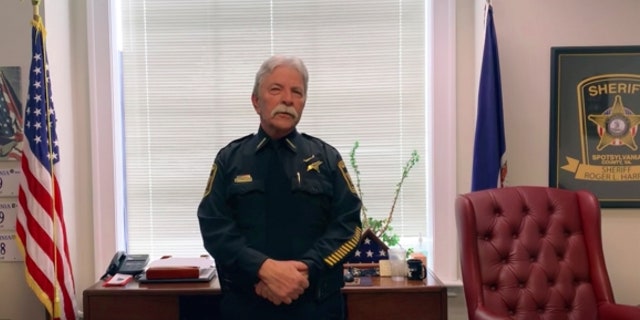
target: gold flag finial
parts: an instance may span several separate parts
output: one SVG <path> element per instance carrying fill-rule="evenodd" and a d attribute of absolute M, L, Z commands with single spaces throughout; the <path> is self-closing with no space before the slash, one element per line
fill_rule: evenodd
<path fill-rule="evenodd" d="M 41 0 L 32 0 L 33 10 L 34 20 L 36 16 L 39 16 L 39 7 Z"/>

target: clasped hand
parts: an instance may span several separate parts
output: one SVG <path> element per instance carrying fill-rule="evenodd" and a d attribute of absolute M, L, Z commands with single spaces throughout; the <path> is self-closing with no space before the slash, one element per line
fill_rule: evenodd
<path fill-rule="evenodd" d="M 299 261 L 279 261 L 271 259 L 267 259 L 261 267 L 258 273 L 260 280 L 255 286 L 255 290 L 256 294 L 270 301 L 276 305 L 291 303 L 303 294 L 305 289 L 309 287 L 308 273 L 308 269 L 307 265 Z"/>

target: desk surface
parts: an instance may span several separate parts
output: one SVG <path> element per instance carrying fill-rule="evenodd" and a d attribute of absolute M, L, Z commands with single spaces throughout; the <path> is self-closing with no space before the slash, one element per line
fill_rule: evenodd
<path fill-rule="evenodd" d="M 371 277 L 371 285 L 352 285 L 348 284 L 343 288 L 343 292 L 348 293 L 362 293 L 385 292 L 439 292 L 446 289 L 442 282 L 434 275 L 429 271 L 426 278 L 423 280 L 412 280 L 404 279 L 401 281 L 394 281 L 389 277 Z"/>
<path fill-rule="evenodd" d="M 136 281 L 132 281 L 123 287 L 104 287 L 101 280 L 85 290 L 91 291 L 91 295 L 113 295 L 116 291 L 118 295 L 140 295 L 144 290 L 144 294 L 163 295 L 184 295 L 207 294 L 221 294 L 221 289 L 217 277 L 209 282 L 146 283 L 140 283 Z M 384 292 L 391 291 L 395 292 L 436 291 L 442 291 L 444 287 L 443 283 L 429 270 L 427 277 L 423 280 L 412 280 L 394 281 L 389 277 L 371 277 L 371 283 L 366 285 L 354 285 L 348 284 L 343 288 L 343 292 L 347 293 L 370 292 Z"/>
<path fill-rule="evenodd" d="M 84 291 L 89 291 L 91 295 L 150 295 L 187 295 L 210 294 L 220 294 L 221 292 L 220 286 L 217 277 L 209 282 L 186 282 L 164 283 L 140 283 L 136 281 L 131 281 L 123 287 L 119 287 L 113 286 L 104 288 L 102 280 L 96 283 Z"/>
<path fill-rule="evenodd" d="M 146 319 L 153 314 L 158 319 L 193 319 L 184 316 L 185 310 L 193 307 L 183 307 L 191 302 L 203 297 L 210 308 L 211 298 L 205 298 L 222 294 L 217 278 L 207 283 L 140 283 L 133 281 L 122 287 L 103 287 L 101 280 L 83 291 L 83 307 L 86 320 L 105 319 L 117 315 L 119 319 Z M 446 319 L 447 311 L 446 288 L 438 278 L 429 271 L 425 280 L 412 280 L 394 281 L 387 277 L 372 277 L 370 282 L 366 281 L 367 285 L 356 285 L 348 284 L 343 288 L 349 320 L 370 319 Z M 144 316 L 135 314 L 144 311 Z M 101 316 L 109 314 L 106 318 Z"/>

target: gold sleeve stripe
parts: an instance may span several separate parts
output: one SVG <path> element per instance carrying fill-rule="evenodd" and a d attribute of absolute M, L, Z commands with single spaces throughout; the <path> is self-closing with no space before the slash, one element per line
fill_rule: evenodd
<path fill-rule="evenodd" d="M 353 235 L 349 240 L 328 256 L 328 257 L 324 258 L 324 262 L 329 266 L 332 267 L 340 261 L 344 259 L 349 252 L 356 248 L 359 242 L 361 237 L 362 231 L 360 227 L 356 227 L 355 231 Z"/>
<path fill-rule="evenodd" d="M 216 163 L 214 163 L 211 169 L 210 174 L 205 191 L 203 197 L 203 198 L 209 195 L 212 189 L 213 184 L 217 170 L 217 166 Z"/>

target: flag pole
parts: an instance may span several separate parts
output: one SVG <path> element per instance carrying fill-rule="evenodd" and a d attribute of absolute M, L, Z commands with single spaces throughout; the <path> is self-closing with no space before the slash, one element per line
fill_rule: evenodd
<path fill-rule="evenodd" d="M 36 16 L 39 16 L 39 10 L 40 0 L 32 0 L 33 10 L 34 20 Z"/>
<path fill-rule="evenodd" d="M 485 0 L 484 15 L 484 23 L 486 27 L 487 20 L 487 17 L 489 9 L 492 5 L 491 0 Z M 486 31 L 485 33 L 485 38 L 486 36 Z"/>

